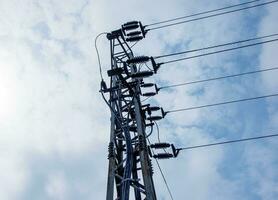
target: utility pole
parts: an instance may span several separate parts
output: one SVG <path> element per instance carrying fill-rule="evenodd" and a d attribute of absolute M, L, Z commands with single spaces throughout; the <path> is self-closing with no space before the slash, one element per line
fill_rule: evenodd
<path fill-rule="evenodd" d="M 130 43 L 136 43 L 144 38 L 147 32 L 141 22 L 133 21 L 125 24 L 119 29 L 107 34 L 107 38 L 110 42 L 111 60 L 111 69 L 107 71 L 110 81 L 109 88 L 102 79 L 100 92 L 110 109 L 111 113 L 111 119 L 110 139 L 108 151 L 108 157 L 109 161 L 106 200 L 129 200 L 133 193 L 135 200 L 157 200 L 153 179 L 153 173 L 151 157 L 158 158 L 169 158 L 174 156 L 168 153 L 161 153 L 154 156 L 151 152 L 151 148 L 162 149 L 168 148 L 170 145 L 166 143 L 158 143 L 147 146 L 147 141 L 149 136 L 152 132 L 155 121 L 163 118 L 165 114 L 162 108 L 158 107 L 152 107 L 148 104 L 143 105 L 139 96 L 151 97 L 158 93 L 158 89 L 156 85 L 152 83 L 145 83 L 144 79 L 149 77 L 156 73 L 160 65 L 156 63 L 152 57 L 143 56 L 135 57 L 131 48 Z M 109 94 L 109 100 L 105 99 L 105 94 Z M 159 111 L 160 115 L 152 116 Z M 143 92 L 146 88 L 149 92 Z M 147 66 L 149 62 L 151 67 Z M 148 133 L 145 132 L 148 128 Z"/>
<path fill-rule="evenodd" d="M 146 137 L 146 128 L 145 117 L 140 98 L 140 84 L 142 84 L 143 78 L 152 75 L 151 71 L 143 73 L 138 70 L 134 56 L 128 42 L 136 42 L 144 38 L 146 32 L 140 22 L 134 22 L 125 23 L 121 29 L 113 31 L 106 36 L 110 42 L 111 58 L 111 69 L 107 71 L 110 78 L 110 85 L 109 89 L 103 81 L 102 84 L 102 93 L 109 93 L 110 98 L 108 102 L 111 112 L 111 126 L 108 158 L 109 160 L 108 174 L 107 191 L 106 200 L 112 200 L 117 199 L 122 200 L 126 200 L 130 199 L 130 192 L 132 189 L 136 200 L 157 200 L 153 180 L 153 172 L 150 158 L 148 152 Z"/>

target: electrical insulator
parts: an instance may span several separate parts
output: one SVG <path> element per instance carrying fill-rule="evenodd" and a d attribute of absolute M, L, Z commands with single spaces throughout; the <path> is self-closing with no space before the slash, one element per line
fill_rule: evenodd
<path fill-rule="evenodd" d="M 150 58 L 147 56 L 137 56 L 139 57 L 135 57 L 127 60 L 126 63 L 128 64 L 132 64 L 143 63 L 149 61 Z"/>
<path fill-rule="evenodd" d="M 146 92 L 148 93 L 143 93 L 142 96 L 150 97 L 156 95 L 158 93 L 154 92 Z"/>
<path fill-rule="evenodd" d="M 164 117 L 161 116 L 151 116 L 146 119 L 152 121 L 160 120 Z"/>
<path fill-rule="evenodd" d="M 136 29 L 140 26 L 137 24 L 129 24 L 131 25 L 127 25 L 123 26 L 123 30 L 128 31 L 126 30 L 131 30 Z"/>
<path fill-rule="evenodd" d="M 153 72 L 149 71 L 140 71 L 142 72 L 138 72 L 136 73 L 131 75 L 132 78 L 143 78 L 148 77 L 153 75 Z"/>
<path fill-rule="evenodd" d="M 169 148 L 171 145 L 168 143 L 154 143 L 156 144 L 151 144 L 150 147 L 153 148 L 158 149 Z"/>
<path fill-rule="evenodd" d="M 150 116 L 149 118 L 146 119 L 153 120 L 159 120 L 163 118 L 164 118 L 167 113 L 165 112 L 164 112 L 163 108 L 155 106 L 156 107 L 148 107 L 144 110 L 147 111 L 148 114 L 151 115 L 153 111 L 156 111 L 161 110 L 161 112 L 162 116 L 152 116 L 154 117 Z M 157 118 L 158 117 L 160 118 Z"/>
<path fill-rule="evenodd" d="M 144 83 L 140 86 L 143 87 L 150 87 L 155 86 L 155 84 L 151 83 Z"/>
<path fill-rule="evenodd" d="M 122 68 L 115 68 L 107 71 L 108 76 L 111 76 L 109 77 L 122 74 L 124 71 Z"/>
<path fill-rule="evenodd" d="M 122 26 L 125 26 L 137 24 L 140 22 L 136 21 L 129 21 L 131 22 L 127 22 Z"/>
<path fill-rule="evenodd" d="M 154 158 L 161 159 L 168 159 L 173 157 L 173 154 L 167 153 L 160 153 L 153 155 Z"/>
<path fill-rule="evenodd" d="M 137 36 L 141 34 L 141 31 L 132 31 L 134 32 L 130 32 L 125 35 L 129 36 Z"/>
<path fill-rule="evenodd" d="M 135 42 L 140 40 L 143 39 L 143 36 L 136 36 L 132 37 L 126 38 L 126 41 L 129 42 Z"/>
<path fill-rule="evenodd" d="M 152 106 L 154 107 L 148 107 L 148 110 L 152 111 L 156 111 L 161 109 L 161 108 L 157 106 Z"/>
<path fill-rule="evenodd" d="M 136 29 L 140 26 L 139 25 L 138 21 L 130 21 L 132 22 L 125 23 L 122 27 L 122 28 L 124 31 Z"/>
<path fill-rule="evenodd" d="M 147 107 L 146 110 L 149 115 L 153 114 L 152 113 L 152 111 L 157 111 L 161 109 L 160 107 L 155 106 L 153 107 Z"/>

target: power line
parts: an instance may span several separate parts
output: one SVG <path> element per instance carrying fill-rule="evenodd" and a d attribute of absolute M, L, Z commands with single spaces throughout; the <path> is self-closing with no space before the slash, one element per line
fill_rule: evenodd
<path fill-rule="evenodd" d="M 261 0 L 255 0 L 251 1 L 238 4 L 233 5 L 220 8 L 207 11 L 205 11 L 197 13 L 184 16 L 171 19 L 158 22 L 149 24 L 145 26 L 151 26 L 165 23 L 174 21 L 178 20 L 192 17 L 204 14 L 206 14 L 214 12 L 223 10 L 235 7 L 238 7 L 243 5 L 250 4 Z"/>
<path fill-rule="evenodd" d="M 278 35 L 278 33 L 274 34 L 272 34 L 264 36 L 263 36 L 252 38 L 247 39 L 243 40 L 236 41 L 220 44 L 215 45 L 201 48 L 194 49 L 180 52 L 173 53 L 157 56 L 153 57 L 157 59 L 160 58 L 172 56 L 183 54 L 196 52 L 199 51 L 206 50 L 214 48 L 222 47 L 230 45 L 237 44 L 241 43 L 248 42 L 252 41 L 266 38 L 276 36 Z"/>
<path fill-rule="evenodd" d="M 240 11 L 249 9 L 266 5 L 278 2 L 278 0 L 272 0 L 274 1 L 263 2 L 265 3 L 257 4 L 255 5 L 242 8 L 236 9 L 229 11 L 222 12 L 215 14 L 208 15 L 203 17 L 200 17 L 188 20 L 183 21 L 170 24 L 160 26 L 148 29 L 151 30 L 155 30 L 163 28 L 177 25 L 185 23 L 187 23 L 200 20 L 217 16 L 223 15 Z"/>
<path fill-rule="evenodd" d="M 268 40 L 261 42 L 254 43 L 252 44 L 244 45 L 237 47 L 229 48 L 221 50 L 211 52 L 197 55 L 193 56 L 186 57 L 172 60 L 167 61 L 162 63 L 163 64 L 171 63 L 180 61 L 185 60 L 201 57 L 215 54 L 235 50 L 248 47 L 254 46 L 262 44 L 269 43 L 273 42 L 278 41 L 278 39 L 271 39 L 273 40 Z"/>
<path fill-rule="evenodd" d="M 245 101 L 249 101 L 254 100 L 266 98 L 274 97 L 278 96 L 278 93 L 274 94 L 267 95 L 261 96 L 260 96 L 249 98 L 235 100 L 223 102 L 211 104 L 204 105 L 192 107 L 177 109 L 168 111 L 165 113 L 171 113 L 185 111 L 193 110 L 198 109 L 204 108 L 217 106 L 222 105 L 236 103 Z"/>
<path fill-rule="evenodd" d="M 267 138 L 276 137 L 278 136 L 278 134 L 273 134 L 271 135 L 266 135 L 254 137 L 239 139 L 235 140 L 231 140 L 222 142 L 213 143 L 201 145 L 191 146 L 189 147 L 177 148 L 177 150 L 186 150 L 200 148 L 208 147 L 212 146 L 221 145 L 232 143 L 236 143 L 248 141 L 253 140 L 263 139 Z"/>
<path fill-rule="evenodd" d="M 241 76 L 248 75 L 252 74 L 265 72 L 268 71 L 277 70 L 278 68 L 278 67 L 273 67 L 275 68 L 267 68 L 260 70 L 251 71 L 242 73 L 234 74 L 225 76 L 221 76 L 207 79 L 200 80 L 188 82 L 181 83 L 177 84 L 162 86 L 158 88 L 160 90 L 170 88 L 183 86 L 188 85 L 199 83 L 207 82 L 217 80 L 228 78 L 236 77 Z"/>
<path fill-rule="evenodd" d="M 157 159 L 155 159 L 156 162 L 162 177 L 165 184 L 168 192 L 171 198 L 171 200 L 174 200 L 173 196 L 170 189 L 164 174 Z"/>

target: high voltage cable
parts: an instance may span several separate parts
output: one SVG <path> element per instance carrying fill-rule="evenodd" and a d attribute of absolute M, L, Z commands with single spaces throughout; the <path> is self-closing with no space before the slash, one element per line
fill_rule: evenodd
<path fill-rule="evenodd" d="M 276 36 L 278 36 L 278 33 L 274 33 L 276 34 L 272 34 L 264 36 L 263 36 L 252 38 L 247 39 L 243 40 L 236 41 L 220 44 L 210 46 L 201 48 L 194 49 L 180 52 L 173 53 L 157 56 L 153 57 L 157 59 L 160 58 L 172 56 L 183 54 L 196 52 L 199 51 L 206 50 L 214 48 L 222 47 L 235 44 L 241 43 L 248 42 L 252 41 L 266 38 Z"/>
<path fill-rule="evenodd" d="M 171 200 L 174 200 L 173 196 L 170 189 L 164 174 L 157 159 L 155 159 L 156 162 L 162 177 L 165 184 L 168 192 L 171 198 Z"/>
<path fill-rule="evenodd" d="M 260 96 L 249 98 L 235 100 L 223 102 L 211 104 L 204 105 L 192 107 L 178 109 L 172 110 L 166 112 L 167 114 L 170 113 L 186 111 L 198 109 L 217 106 L 228 104 L 236 103 L 245 101 L 249 101 L 254 100 L 266 98 L 274 97 L 278 96 L 278 93 L 274 94 L 267 95 L 261 96 Z"/>
<path fill-rule="evenodd" d="M 232 143 L 236 143 L 248 141 L 253 140 L 263 139 L 273 137 L 277 137 L 278 135 L 278 134 L 273 134 L 271 135 L 266 135 L 254 137 L 239 139 L 235 140 L 231 140 L 222 142 L 213 143 L 201 145 L 192 146 L 188 147 L 177 148 L 177 150 L 187 150 L 191 149 L 202 148 L 211 146 L 222 145 Z"/>
<path fill-rule="evenodd" d="M 215 54 L 225 52 L 239 49 L 249 47 L 258 45 L 262 44 L 269 43 L 273 42 L 278 41 L 278 39 L 274 39 L 270 40 L 267 40 L 262 42 L 252 43 L 253 44 L 244 45 L 237 47 L 229 48 L 221 50 L 211 52 L 197 55 L 193 56 L 186 57 L 172 60 L 166 61 L 161 64 L 164 64 L 171 63 L 194 58 L 206 56 Z"/>
<path fill-rule="evenodd" d="M 152 28 L 148 29 L 151 30 L 155 30 L 167 27 L 181 24 L 186 23 L 187 23 L 200 20 L 217 16 L 223 15 L 240 11 L 245 10 L 252 8 L 258 7 L 274 3 L 278 2 L 278 0 L 272 0 L 274 1 L 270 1 L 258 4 L 251 6 L 249 6 L 242 8 L 232 10 L 218 13 L 217 14 L 213 14 L 202 17 L 192 19 L 183 21 L 170 24 L 168 24 Z"/>
<path fill-rule="evenodd" d="M 260 70 L 251 71 L 242 73 L 229 75 L 225 76 L 216 77 L 207 79 L 200 80 L 188 82 L 184 82 L 184 83 L 170 85 L 162 86 L 158 88 L 159 90 L 164 89 L 170 88 L 183 86 L 188 85 L 199 83 L 211 81 L 223 79 L 228 78 L 241 76 L 248 75 L 252 74 L 265 72 L 268 71 L 277 70 L 278 68 L 278 67 L 273 67 L 275 68 L 267 68 Z"/>
<path fill-rule="evenodd" d="M 252 1 L 246 2 L 238 4 L 233 5 L 220 8 L 206 11 L 201 12 L 197 13 L 184 16 L 162 21 L 146 25 L 149 26 L 151 26 L 165 23 L 174 21 L 178 20 L 192 17 L 204 14 L 206 14 L 218 11 L 225 10 L 231 8 L 240 6 L 252 3 L 259 1 L 261 0 L 254 0 Z"/>

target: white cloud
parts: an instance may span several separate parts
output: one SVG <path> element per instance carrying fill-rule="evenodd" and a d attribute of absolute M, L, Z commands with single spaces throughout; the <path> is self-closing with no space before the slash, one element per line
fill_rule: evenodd
<path fill-rule="evenodd" d="M 70 197 L 67 197 L 68 190 L 67 183 L 63 174 L 57 173 L 59 174 L 50 174 L 48 178 L 45 190 L 46 190 L 47 194 L 50 198 L 50 199 L 54 199 L 61 200 L 67 199 Z"/>

